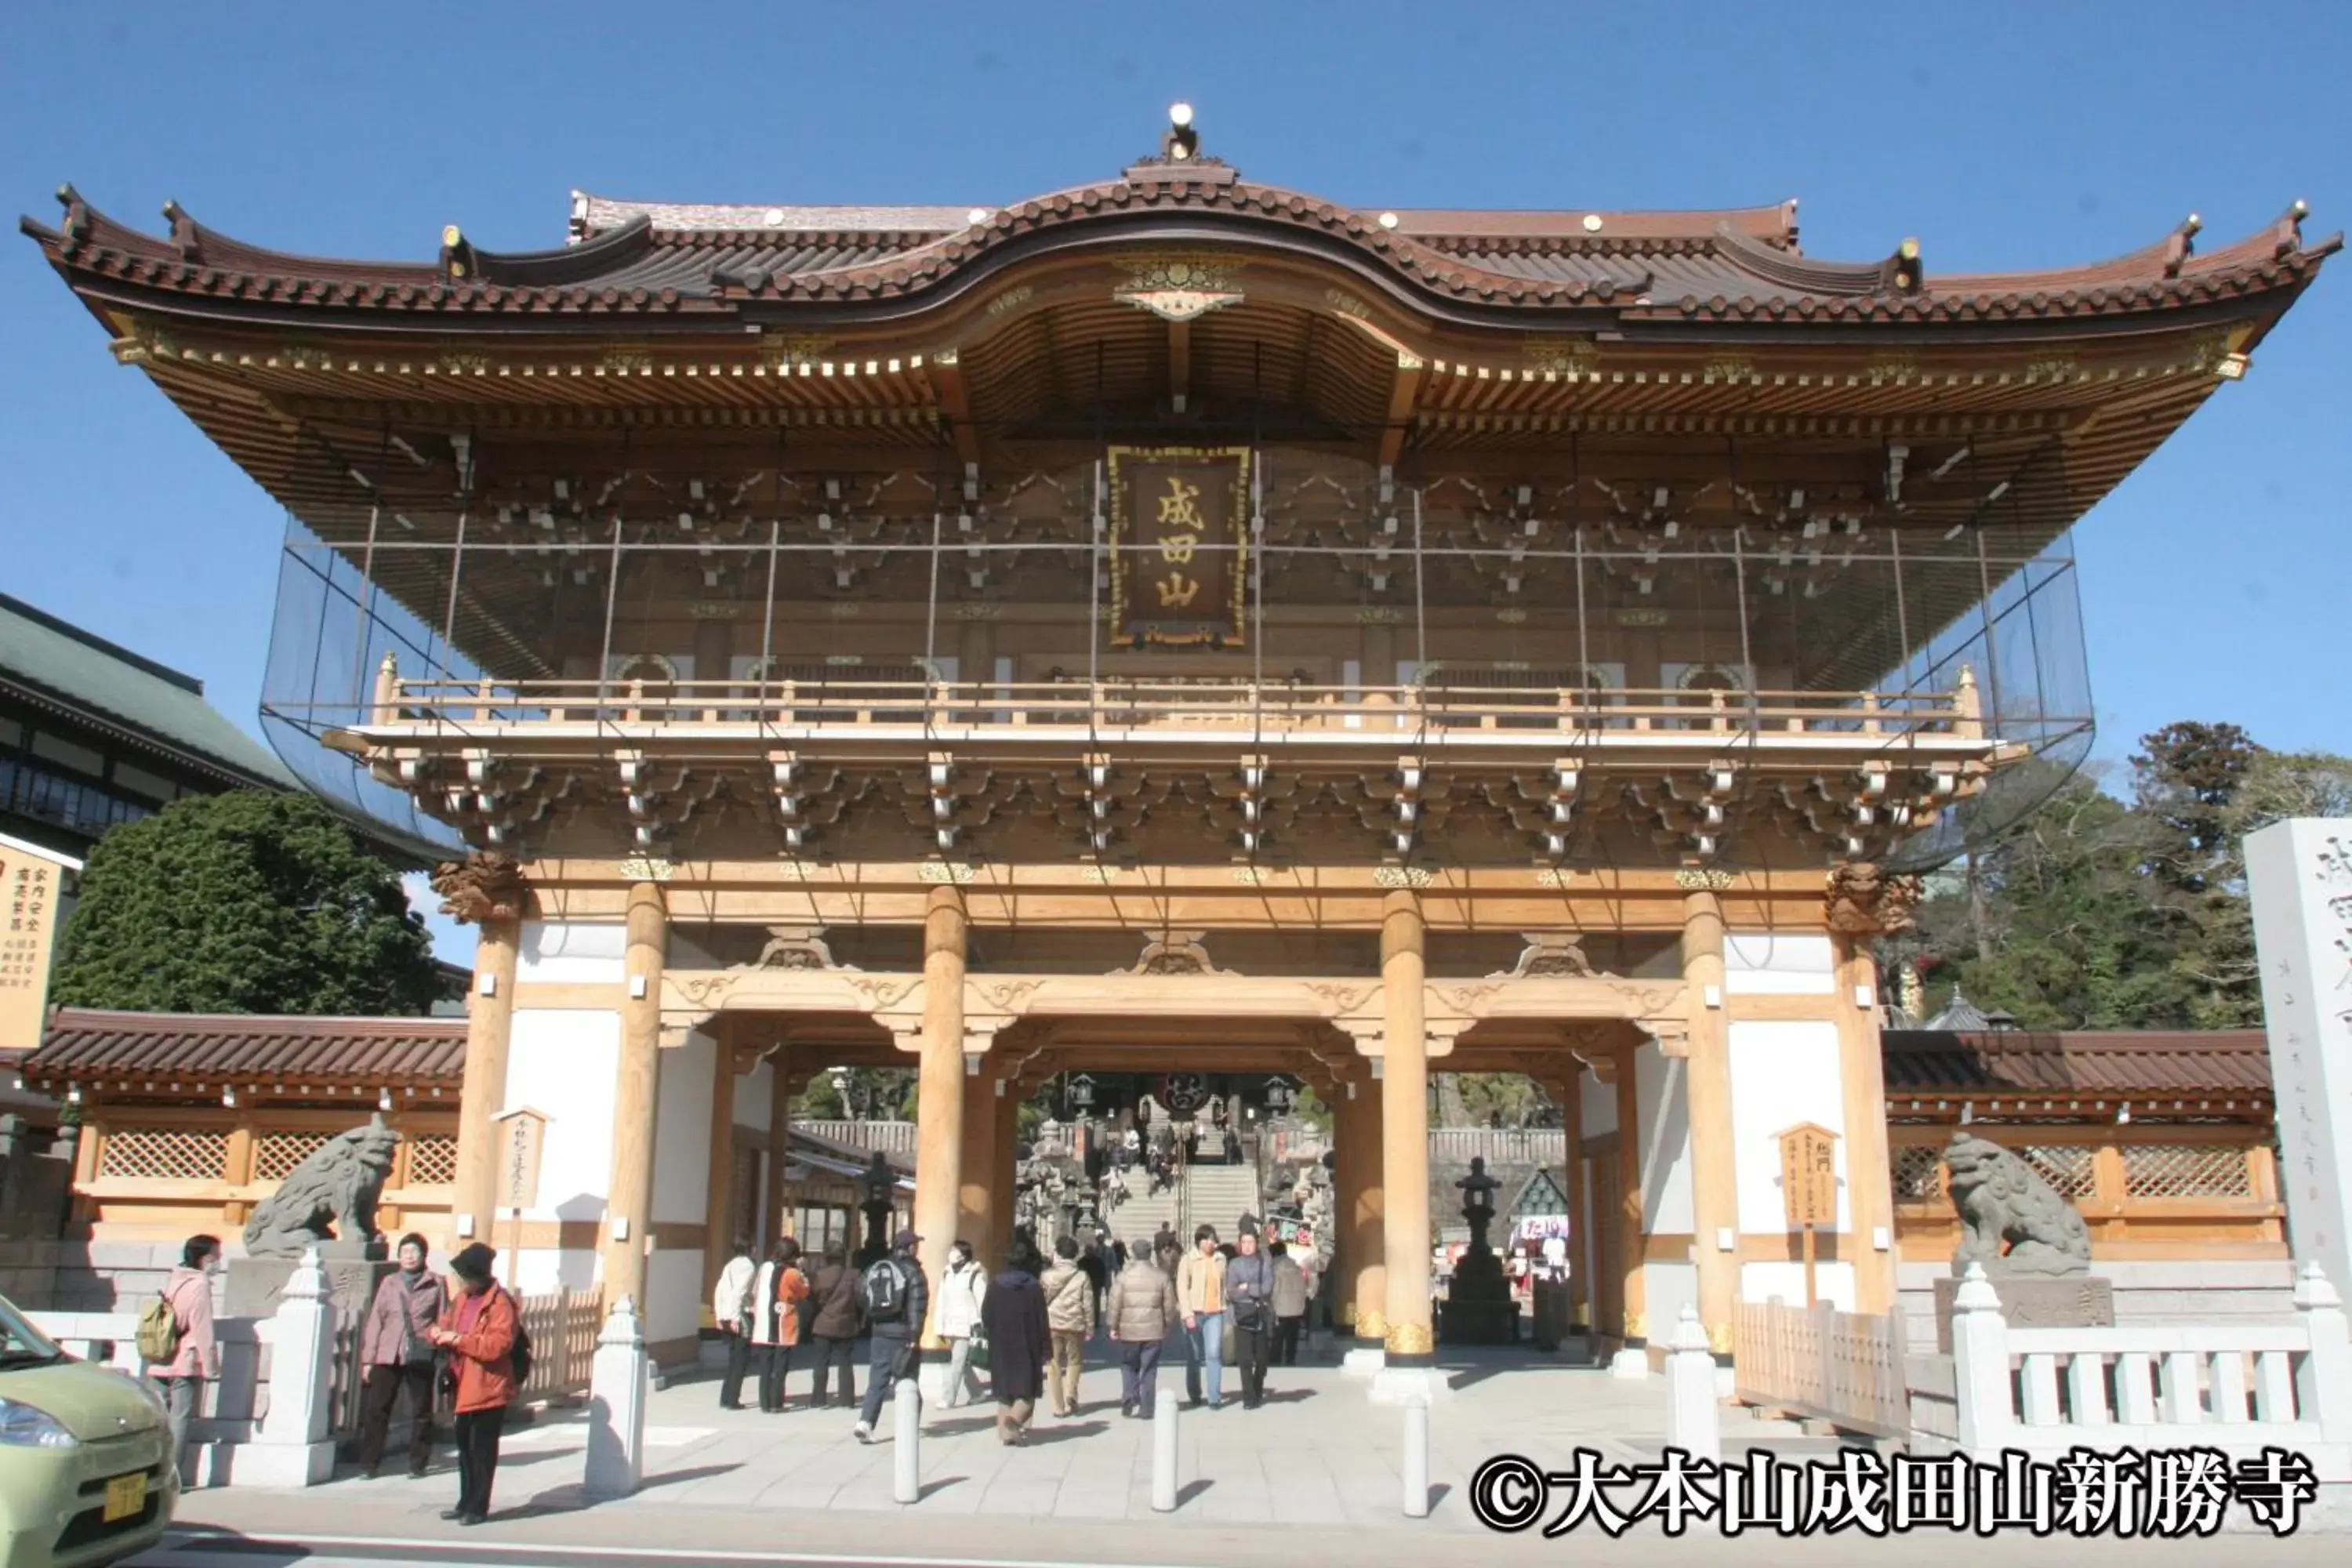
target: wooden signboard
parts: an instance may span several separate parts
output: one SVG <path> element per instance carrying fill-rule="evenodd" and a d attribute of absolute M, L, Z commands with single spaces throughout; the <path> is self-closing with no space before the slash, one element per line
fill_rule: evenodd
<path fill-rule="evenodd" d="M 1250 494 L 1249 453 L 1247 448 L 1112 447 L 1108 453 L 1111 644 L 1124 648 L 1154 646 L 1232 649 L 1244 647 L 1247 583 L 1246 534 Z"/>
<path fill-rule="evenodd" d="M 536 1205 L 546 1125 L 551 1118 L 536 1109 L 528 1106 L 502 1112 L 496 1119 L 499 1156 L 496 1202 L 511 1215 L 512 1230 L 508 1249 L 508 1285 L 513 1288 L 520 1247 L 522 1211 Z"/>
<path fill-rule="evenodd" d="M 79 869 L 79 863 L 13 839 L 0 838 L 0 1049 L 31 1050 L 40 1046 L 56 929 L 68 877 Z"/>
<path fill-rule="evenodd" d="M 1805 1295 L 1808 1308 L 1816 1303 L 1816 1226 L 1835 1225 L 1837 1207 L 1834 1149 L 1838 1134 L 1818 1124 L 1804 1121 L 1778 1133 L 1780 1147 L 1784 1209 L 1789 1230 L 1802 1233 Z"/>

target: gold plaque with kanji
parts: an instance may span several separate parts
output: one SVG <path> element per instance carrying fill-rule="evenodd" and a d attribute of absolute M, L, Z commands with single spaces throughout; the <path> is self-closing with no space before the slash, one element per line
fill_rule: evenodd
<path fill-rule="evenodd" d="M 1114 447 L 1108 452 L 1111 644 L 1127 648 L 1149 646 L 1235 648 L 1244 646 L 1250 454 L 1247 448 Z"/>

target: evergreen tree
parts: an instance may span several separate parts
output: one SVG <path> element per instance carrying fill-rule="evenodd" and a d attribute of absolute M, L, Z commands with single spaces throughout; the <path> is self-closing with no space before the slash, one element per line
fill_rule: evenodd
<path fill-rule="evenodd" d="M 94 847 L 83 874 L 79 903 L 63 935 L 53 995 L 65 1005 L 145 1011 L 395 1016 L 425 1013 L 443 991 L 422 919 L 410 910 L 396 871 L 371 853 L 328 807 L 310 795 L 245 791 L 183 799 L 149 818 L 116 826 Z"/>

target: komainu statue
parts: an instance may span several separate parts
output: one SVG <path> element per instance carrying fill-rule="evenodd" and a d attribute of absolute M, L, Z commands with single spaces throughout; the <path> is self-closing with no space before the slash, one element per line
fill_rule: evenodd
<path fill-rule="evenodd" d="M 401 1134 L 386 1126 L 379 1114 L 367 1125 L 336 1135 L 285 1176 L 277 1192 L 257 1207 L 243 1234 L 247 1255 L 257 1258 L 299 1258 L 308 1247 L 338 1238 L 355 1247 L 376 1240 L 375 1205 L 387 1179 Z"/>
<path fill-rule="evenodd" d="M 2084 1274 L 2091 1261 L 2087 1229 L 2080 1215 L 2020 1157 L 1997 1143 L 1962 1132 L 1957 1132 L 1944 1152 L 1949 1194 L 1963 1227 L 1963 1238 L 1953 1258 L 1953 1273 L 1961 1275 L 1971 1261 L 1983 1264 L 1988 1271 L 2042 1275 Z"/>

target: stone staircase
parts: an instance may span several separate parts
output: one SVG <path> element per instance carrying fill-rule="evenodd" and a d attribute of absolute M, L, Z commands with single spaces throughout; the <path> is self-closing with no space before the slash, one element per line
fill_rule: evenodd
<path fill-rule="evenodd" d="M 1150 1176 L 1139 1168 L 1129 1172 L 1125 1178 L 1129 1196 L 1112 1209 L 1104 1223 L 1114 1237 L 1126 1243 L 1130 1253 L 1149 1249 L 1152 1239 L 1162 1228 L 1177 1228 L 1181 1218 L 1177 1190 L 1170 1187 L 1151 1196 Z"/>
<path fill-rule="evenodd" d="M 1261 1215 L 1265 1206 L 1259 1190 L 1259 1177 L 1255 1164 L 1196 1164 L 1188 1169 L 1183 1185 L 1184 1205 L 1180 1232 L 1188 1247 L 1194 1229 L 1202 1223 L 1214 1226 L 1221 1239 L 1230 1242 L 1238 1233 L 1238 1222 L 1244 1214 Z"/>

